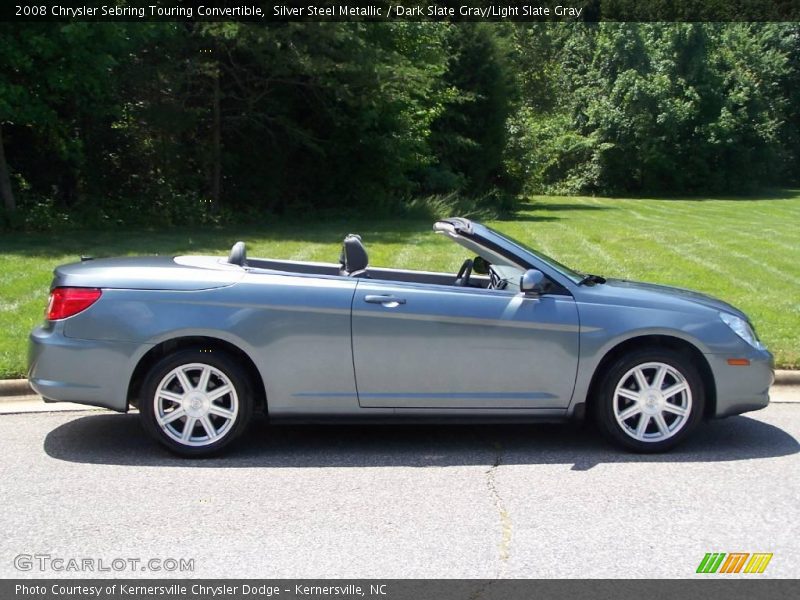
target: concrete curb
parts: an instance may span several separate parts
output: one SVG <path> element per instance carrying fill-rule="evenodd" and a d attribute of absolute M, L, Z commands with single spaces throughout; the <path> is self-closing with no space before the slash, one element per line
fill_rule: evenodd
<path fill-rule="evenodd" d="M 17 379 L 13 380 L 0 380 L 0 402 L 11 401 L 16 397 L 23 396 L 35 395 L 35 393 L 30 387 L 26 379 Z M 775 386 L 795 386 L 800 385 L 800 370 L 775 370 Z"/>
<path fill-rule="evenodd" d="M 0 380 L 0 401 L 6 397 L 11 397 L 31 395 L 35 393 L 29 386 L 27 379 L 15 379 L 13 380 Z"/>
<path fill-rule="evenodd" d="M 787 386 L 800 385 L 800 370 L 775 370 L 775 385 Z"/>

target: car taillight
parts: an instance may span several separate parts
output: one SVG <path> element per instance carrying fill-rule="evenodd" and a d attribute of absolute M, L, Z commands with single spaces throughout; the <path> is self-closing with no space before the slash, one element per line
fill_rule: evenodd
<path fill-rule="evenodd" d="M 59 287 L 52 290 L 50 296 L 46 313 L 47 320 L 57 320 L 67 318 L 79 313 L 87 308 L 97 301 L 101 296 L 102 290 L 94 288 Z"/>

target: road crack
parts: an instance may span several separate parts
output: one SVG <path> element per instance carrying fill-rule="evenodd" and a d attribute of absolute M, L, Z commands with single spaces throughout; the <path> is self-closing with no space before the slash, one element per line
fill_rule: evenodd
<path fill-rule="evenodd" d="M 493 503 L 497 511 L 501 528 L 501 537 L 498 546 L 500 565 L 498 571 L 497 578 L 504 578 L 507 568 L 507 564 L 510 556 L 512 536 L 512 520 L 498 487 L 496 479 L 498 469 L 502 465 L 503 455 L 503 449 L 500 443 L 494 443 L 495 452 L 495 456 L 493 464 L 486 472 L 486 485 Z"/>

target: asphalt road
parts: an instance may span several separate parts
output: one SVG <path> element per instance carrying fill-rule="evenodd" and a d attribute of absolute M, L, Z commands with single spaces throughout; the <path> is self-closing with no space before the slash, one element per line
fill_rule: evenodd
<path fill-rule="evenodd" d="M 197 461 L 175 459 L 145 438 L 136 416 L 100 412 L 0 415 L 2 447 L 0 501 L 0 577 L 163 576 L 165 572 L 109 572 L 17 571 L 13 559 L 20 554 L 93 560 L 108 567 L 114 559 L 194 558 L 194 571 L 174 575 L 197 577 L 352 577 L 356 578 L 459 577 L 691 577 L 706 552 L 772 552 L 775 557 L 760 577 L 800 576 L 800 482 L 800 404 L 796 393 L 760 412 L 704 425 L 690 442 L 668 455 L 648 456 L 627 455 L 609 446 L 591 430 L 565 425 L 518 426 L 274 427 L 258 421 L 249 436 L 226 458 Z"/>

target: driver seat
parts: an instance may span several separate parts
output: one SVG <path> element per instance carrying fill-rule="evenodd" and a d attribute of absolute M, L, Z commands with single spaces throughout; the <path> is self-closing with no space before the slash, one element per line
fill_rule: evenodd
<path fill-rule="evenodd" d="M 339 274 L 343 276 L 369 278 L 367 271 L 368 263 L 368 255 L 359 235 L 349 234 L 344 238 L 340 260 L 341 265 Z"/>

